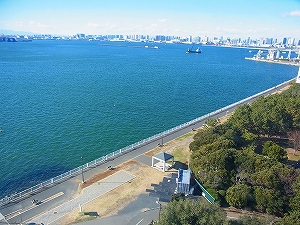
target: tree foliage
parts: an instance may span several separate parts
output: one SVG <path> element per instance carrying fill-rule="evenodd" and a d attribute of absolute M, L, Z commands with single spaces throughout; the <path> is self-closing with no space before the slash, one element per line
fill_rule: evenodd
<path fill-rule="evenodd" d="M 294 225 L 299 224 L 300 218 L 300 211 L 293 211 L 289 214 L 288 214 L 282 218 L 282 219 L 277 222 L 275 222 L 275 225 Z"/>
<path fill-rule="evenodd" d="M 208 203 L 206 200 L 200 199 L 197 201 L 186 199 L 188 200 L 184 200 L 174 201 L 169 203 L 163 208 L 160 217 L 160 221 L 156 224 L 161 225 L 202 225 L 206 224 L 213 225 L 217 225 L 224 224 L 226 217 L 226 213 L 219 207 L 217 205 Z"/>
<path fill-rule="evenodd" d="M 300 84 L 293 84 L 290 89 L 281 93 L 259 98 L 250 105 L 248 104 L 239 106 L 227 122 L 221 124 L 217 123 L 200 130 L 194 137 L 194 141 L 189 145 L 192 152 L 190 166 L 197 179 L 207 188 L 212 188 L 217 190 L 223 190 L 226 194 L 224 199 L 231 205 L 240 208 L 247 207 L 251 207 L 261 212 L 282 216 L 290 210 L 299 210 L 300 190 L 300 182 L 296 189 L 294 183 L 298 183 L 299 175 L 296 170 L 284 164 L 288 158 L 285 149 L 278 144 L 271 141 L 263 142 L 268 136 L 274 139 L 279 136 L 285 136 L 292 130 L 296 130 L 300 128 Z"/>
<path fill-rule="evenodd" d="M 271 159 L 273 159 L 279 162 L 286 162 L 287 160 L 287 154 L 286 150 L 275 143 L 271 141 L 266 141 L 263 146 L 263 150 L 262 153 L 266 155 Z"/>
<path fill-rule="evenodd" d="M 227 225 L 270 225 L 271 223 L 269 222 L 272 222 L 267 219 L 269 218 L 265 219 L 261 219 L 251 216 L 244 215 L 246 216 L 242 216 L 240 219 L 236 220 L 232 220 L 228 221 Z"/>
<path fill-rule="evenodd" d="M 242 208 L 246 206 L 249 201 L 253 200 L 252 188 L 250 186 L 243 184 L 239 184 L 229 187 L 226 193 L 226 199 L 229 204 L 237 208 Z"/>
<path fill-rule="evenodd" d="M 253 134 L 264 135 L 264 134 L 272 136 L 273 135 L 284 134 L 288 131 L 294 129 L 300 128 L 300 97 L 300 84 L 293 84 L 288 90 L 280 94 L 276 94 L 265 97 L 261 97 L 251 104 L 252 105 L 247 104 L 240 106 L 236 109 L 234 113 L 229 119 L 229 123 L 235 128 L 242 130 L 244 129 Z"/>
<path fill-rule="evenodd" d="M 283 215 L 283 196 L 280 195 L 279 191 L 273 190 L 275 189 L 270 189 L 260 186 L 255 186 L 254 188 L 254 192 L 256 204 L 256 207 L 259 211 L 268 213 L 269 214 Z"/>

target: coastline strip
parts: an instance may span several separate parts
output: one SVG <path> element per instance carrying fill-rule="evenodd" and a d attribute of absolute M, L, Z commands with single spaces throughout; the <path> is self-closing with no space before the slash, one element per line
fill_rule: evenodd
<path fill-rule="evenodd" d="M 175 133 L 182 134 L 187 133 L 188 130 L 194 129 L 196 125 L 199 127 L 208 119 L 226 115 L 234 110 L 237 106 L 255 101 L 258 97 L 262 96 L 266 96 L 275 92 L 279 89 L 287 86 L 290 82 L 295 80 L 297 78 L 294 78 L 283 83 L 271 88 L 256 94 L 237 102 L 202 116 L 185 123 L 142 140 L 138 142 L 108 154 L 64 173 L 23 191 L 4 198 L 0 199 L 0 207 L 11 202 L 25 198 L 29 196 L 33 193 L 37 193 L 42 191 L 44 187 L 48 187 L 52 186 L 57 183 L 61 182 L 68 179 L 73 176 L 79 174 L 83 171 L 91 170 L 95 167 L 105 163 L 108 161 L 147 145 L 157 142 L 167 141 L 166 138 L 172 139 Z"/>
<path fill-rule="evenodd" d="M 299 63 L 291 61 L 275 60 L 277 59 L 273 60 L 265 59 L 249 58 L 247 57 L 244 59 L 249 60 L 261 62 L 264 62 L 278 64 L 288 65 L 295 66 L 300 66 L 300 63 L 298 62 Z"/>

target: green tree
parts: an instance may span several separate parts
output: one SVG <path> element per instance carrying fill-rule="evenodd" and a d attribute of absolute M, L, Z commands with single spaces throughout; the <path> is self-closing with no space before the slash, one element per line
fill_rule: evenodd
<path fill-rule="evenodd" d="M 245 207 L 249 201 L 253 200 L 252 190 L 250 186 L 243 184 L 239 184 L 237 185 L 236 185 L 229 187 L 226 193 L 226 201 L 232 206 L 239 208 Z"/>
<path fill-rule="evenodd" d="M 206 129 L 202 129 L 193 136 L 194 140 L 189 146 L 191 151 L 197 151 L 201 146 L 213 143 L 215 140 L 219 138 L 219 135 L 214 133 L 214 131 L 212 127 Z"/>
<path fill-rule="evenodd" d="M 251 118 L 254 126 L 254 130 L 258 134 L 277 135 L 286 133 L 292 126 L 293 122 L 293 118 L 291 114 L 287 111 L 285 106 L 279 95 L 271 95 L 267 97 L 262 97 L 258 98 L 255 102 L 251 104 L 252 113 L 251 114 Z"/>
<path fill-rule="evenodd" d="M 200 154 L 199 156 L 197 152 L 192 154 L 191 162 L 190 164 L 191 168 L 195 175 L 197 179 L 207 187 L 218 189 L 226 189 L 231 186 L 233 181 L 235 177 L 235 172 L 234 167 L 235 169 L 234 158 L 234 150 L 220 150 L 213 152 L 209 152 L 204 155 Z"/>
<path fill-rule="evenodd" d="M 300 212 L 300 203 L 299 205 L 300 201 L 300 175 L 298 175 L 295 180 L 292 184 L 293 194 L 292 198 L 290 200 L 290 206 L 292 211 L 296 211 Z"/>
<path fill-rule="evenodd" d="M 292 212 L 286 215 L 280 220 L 277 222 L 275 222 L 275 225 L 296 225 L 298 223 L 299 225 L 300 217 L 300 211 L 292 211 Z"/>
<path fill-rule="evenodd" d="M 232 126 L 233 128 L 237 128 L 240 130 L 241 130 L 245 129 L 249 131 L 253 131 L 253 125 L 251 116 L 252 110 L 250 106 L 251 105 L 246 104 L 237 107 L 232 115 L 229 119 L 228 121 Z"/>
<path fill-rule="evenodd" d="M 281 97 L 282 103 L 287 111 L 288 111 L 290 115 L 292 115 L 293 120 L 293 124 L 292 125 L 294 129 L 300 129 L 300 109 L 299 111 L 300 105 L 300 97 L 299 99 L 300 93 L 300 84 L 294 83 L 292 83 L 290 88 L 281 93 Z"/>
<path fill-rule="evenodd" d="M 233 220 L 228 221 L 228 224 L 226 225 L 269 225 L 271 224 L 269 220 L 267 219 L 265 220 L 250 216 L 242 216 L 240 219 L 236 220 L 233 221 Z"/>
<path fill-rule="evenodd" d="M 210 118 L 205 121 L 205 125 L 208 127 L 213 127 L 217 126 L 220 122 L 219 119 L 214 118 Z"/>
<path fill-rule="evenodd" d="M 254 194 L 256 203 L 256 207 L 259 211 L 269 213 L 267 214 L 272 214 L 282 216 L 283 214 L 283 196 L 281 196 L 279 192 L 274 190 L 265 188 L 260 186 L 255 186 L 254 189 Z"/>
<path fill-rule="evenodd" d="M 266 141 L 263 146 L 263 150 L 262 152 L 263 154 L 268 156 L 271 159 L 273 159 L 279 162 L 286 162 L 287 160 L 287 154 L 286 150 L 275 143 L 271 141 Z"/>
<path fill-rule="evenodd" d="M 280 181 L 277 175 L 270 169 L 265 169 L 252 174 L 250 177 L 251 183 L 253 185 L 262 186 L 268 188 L 268 189 L 279 190 L 281 186 L 280 183 Z"/>
<path fill-rule="evenodd" d="M 156 224 L 161 225 L 206 225 L 204 224 L 211 225 L 217 225 L 224 224 L 226 217 L 226 213 L 219 207 L 217 205 L 208 203 L 205 199 L 199 199 L 198 201 L 190 200 L 184 200 L 174 201 L 169 203 L 163 208 L 160 217 L 160 221 Z"/>

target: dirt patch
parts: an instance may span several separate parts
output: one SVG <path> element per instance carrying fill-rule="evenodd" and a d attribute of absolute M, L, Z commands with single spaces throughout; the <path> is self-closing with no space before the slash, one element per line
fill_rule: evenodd
<path fill-rule="evenodd" d="M 124 184 L 104 195 L 82 206 L 82 212 L 97 212 L 100 217 L 106 217 L 111 216 L 117 214 L 118 211 L 122 209 L 131 202 L 135 200 L 140 194 L 145 193 L 147 188 L 152 188 L 151 183 L 159 183 L 167 174 L 148 166 L 133 160 L 131 160 L 122 164 L 116 168 L 112 171 L 107 171 L 96 176 L 90 179 L 90 182 L 94 181 L 98 182 L 100 178 L 104 178 L 120 170 L 124 170 L 136 176 L 134 179 Z M 79 209 L 77 209 L 65 216 L 54 224 L 71 224 L 80 219 Z"/>
<path fill-rule="evenodd" d="M 151 183 L 158 183 L 162 181 L 163 177 L 167 176 L 168 173 L 164 173 L 156 169 L 138 162 L 134 160 L 130 160 L 116 167 L 112 170 L 108 170 L 102 173 L 98 174 L 86 181 L 86 183 L 80 186 L 80 191 L 84 188 L 89 186 L 120 170 L 124 170 L 136 176 L 136 178 L 124 184 L 104 195 L 81 207 L 84 212 L 97 212 L 100 217 L 106 217 L 116 215 L 118 211 L 122 209 L 131 202 L 135 200 L 139 195 L 144 193 L 147 194 L 146 189 L 152 189 Z M 196 132 L 192 132 L 188 134 L 166 143 L 162 147 L 158 147 L 144 154 L 150 157 L 159 152 L 164 151 L 172 154 L 173 153 L 180 154 L 181 158 L 187 159 L 189 151 L 189 145 L 193 140 L 193 134 Z M 79 209 L 77 209 L 65 216 L 54 224 L 71 224 L 80 218 Z M 177 172 L 174 168 L 172 171 Z"/>
<path fill-rule="evenodd" d="M 131 166 L 132 168 L 135 165 L 137 165 L 137 162 L 132 160 L 130 161 L 128 161 L 116 167 L 108 169 L 108 170 L 99 174 L 98 174 L 87 180 L 86 180 L 84 184 L 80 184 L 79 187 L 78 191 L 80 192 L 85 188 L 107 177 L 119 171 L 125 167 L 127 167 L 126 168 Z"/>

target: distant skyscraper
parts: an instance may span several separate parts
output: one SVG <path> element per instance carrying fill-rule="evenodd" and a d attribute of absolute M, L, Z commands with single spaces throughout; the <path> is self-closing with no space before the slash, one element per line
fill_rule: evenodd
<path fill-rule="evenodd" d="M 280 51 L 278 50 L 277 49 L 276 56 L 276 57 L 274 58 L 279 59 L 280 55 Z"/>
<path fill-rule="evenodd" d="M 295 41 L 295 38 L 293 38 L 289 37 L 287 41 L 287 43 L 289 46 L 293 46 Z"/>
<path fill-rule="evenodd" d="M 248 37 L 246 43 L 248 46 L 250 43 L 250 37 Z"/>
<path fill-rule="evenodd" d="M 77 38 L 80 39 L 84 39 L 85 38 L 85 34 L 77 34 Z"/>
<path fill-rule="evenodd" d="M 287 44 L 287 38 L 283 38 L 282 44 L 285 45 Z"/>
<path fill-rule="evenodd" d="M 195 36 L 197 37 L 194 37 L 194 41 L 197 43 L 198 43 L 202 40 L 201 39 L 199 36 Z"/>

